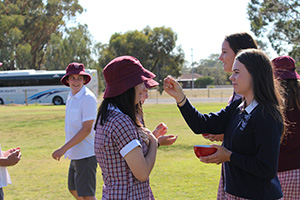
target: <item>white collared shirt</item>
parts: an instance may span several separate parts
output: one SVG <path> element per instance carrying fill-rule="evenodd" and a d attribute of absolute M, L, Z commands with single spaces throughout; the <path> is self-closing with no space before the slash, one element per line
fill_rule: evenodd
<path fill-rule="evenodd" d="M 247 112 L 247 114 L 250 114 L 258 104 L 258 103 L 255 99 L 243 110 Z M 244 101 L 238 106 L 242 111 L 243 106 L 245 105 L 245 101 Z"/>
<path fill-rule="evenodd" d="M 97 101 L 95 95 L 87 88 L 84 85 L 77 94 L 73 95 L 70 90 L 66 104 L 65 123 L 66 143 L 74 137 L 82 127 L 82 123 L 86 121 L 92 120 L 96 120 L 97 112 Z M 92 127 L 90 134 L 82 141 L 68 150 L 65 154 L 65 157 L 68 157 L 69 159 L 76 160 L 93 156 L 95 155 L 94 150 L 94 140 L 95 132 Z"/>
<path fill-rule="evenodd" d="M 142 147 L 142 146 L 139 140 L 137 139 L 135 139 L 130 142 L 120 150 L 120 155 L 121 153 L 122 157 L 124 157 L 132 150 L 138 146 Z M 106 109 L 114 111 L 121 113 L 123 112 L 118 108 L 114 106 L 114 105 L 110 103 L 109 105 L 108 103 L 108 108 Z"/>
<path fill-rule="evenodd" d="M 8 184 L 12 184 L 11 181 L 11 180 L 10 176 L 6 167 L 4 167 L 0 166 L 0 188 L 7 186 Z M 1 144 L 0 146 L 0 157 L 2 157 Z"/>

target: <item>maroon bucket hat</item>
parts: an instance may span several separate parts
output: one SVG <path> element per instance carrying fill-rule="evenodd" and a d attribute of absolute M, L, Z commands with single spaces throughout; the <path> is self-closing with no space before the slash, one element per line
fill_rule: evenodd
<path fill-rule="evenodd" d="M 89 83 L 91 79 L 91 76 L 86 72 L 85 71 L 84 65 L 82 63 L 78 63 L 75 62 L 71 63 L 67 66 L 66 70 L 66 74 L 62 77 L 60 81 L 61 81 L 61 83 L 67 86 L 69 86 L 69 84 L 67 82 L 67 77 L 70 75 L 75 74 L 82 75 L 86 76 L 86 80 L 84 84 L 85 84 L 85 85 Z"/>
<path fill-rule="evenodd" d="M 275 78 L 282 79 L 300 79 L 300 78 L 299 74 L 295 71 L 295 63 L 294 59 L 289 56 L 280 56 L 272 60 L 273 65 L 274 69 L 274 74 Z"/>
<path fill-rule="evenodd" d="M 121 56 L 114 59 L 106 65 L 103 70 L 103 74 L 105 79 L 106 85 L 105 91 L 103 97 L 104 98 L 116 97 L 116 96 L 120 95 L 129 89 L 134 87 L 139 84 L 154 78 L 156 75 L 144 68 L 138 59 L 134 57 L 130 56 Z"/>
<path fill-rule="evenodd" d="M 159 83 L 153 79 L 148 79 L 150 80 L 147 80 L 143 83 L 145 83 L 145 87 L 148 89 L 152 88 L 159 85 Z"/>

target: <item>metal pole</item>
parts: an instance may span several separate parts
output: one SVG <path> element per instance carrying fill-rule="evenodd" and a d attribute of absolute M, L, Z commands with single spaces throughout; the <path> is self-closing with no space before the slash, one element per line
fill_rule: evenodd
<path fill-rule="evenodd" d="M 25 90 L 25 98 L 26 106 L 28 106 L 27 94 L 27 90 Z"/>
<path fill-rule="evenodd" d="M 194 78 L 193 65 L 193 48 L 191 48 L 191 60 L 192 74 L 192 90 L 194 87 Z"/>
<path fill-rule="evenodd" d="M 208 98 L 210 98 L 210 88 L 208 86 Z"/>

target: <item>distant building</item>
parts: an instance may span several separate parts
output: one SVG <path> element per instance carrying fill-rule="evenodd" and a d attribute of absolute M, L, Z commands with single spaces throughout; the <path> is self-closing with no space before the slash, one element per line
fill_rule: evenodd
<path fill-rule="evenodd" d="M 175 80 L 178 82 L 182 84 L 182 88 L 192 88 L 192 81 L 193 79 L 195 84 L 195 81 L 199 78 L 204 76 L 196 73 L 191 74 L 193 73 L 191 73 L 187 74 L 186 72 L 185 74 L 183 74 Z"/>

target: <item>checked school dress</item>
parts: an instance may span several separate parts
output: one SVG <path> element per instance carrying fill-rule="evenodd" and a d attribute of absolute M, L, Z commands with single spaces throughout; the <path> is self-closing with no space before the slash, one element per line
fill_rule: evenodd
<path fill-rule="evenodd" d="M 296 108 L 286 110 L 285 113 L 287 120 L 286 134 L 283 139 L 280 148 L 279 161 L 278 168 L 278 172 L 277 174 L 281 184 L 282 189 L 284 196 L 284 200 L 291 200 L 300 199 L 300 140 L 300 110 Z"/>
<path fill-rule="evenodd" d="M 103 126 L 100 123 L 100 118 L 96 127 L 95 142 L 95 154 L 100 167 L 101 167 L 104 184 L 102 192 L 102 199 L 115 199 L 138 200 L 153 200 L 154 198 L 150 187 L 149 180 L 143 182 L 136 179 L 131 171 L 124 158 L 124 156 L 134 148 L 140 146 L 145 156 L 147 154 L 148 148 L 145 142 L 139 136 L 137 128 L 135 124 L 128 115 L 124 114 L 117 108 L 110 108 L 107 119 Z"/>

